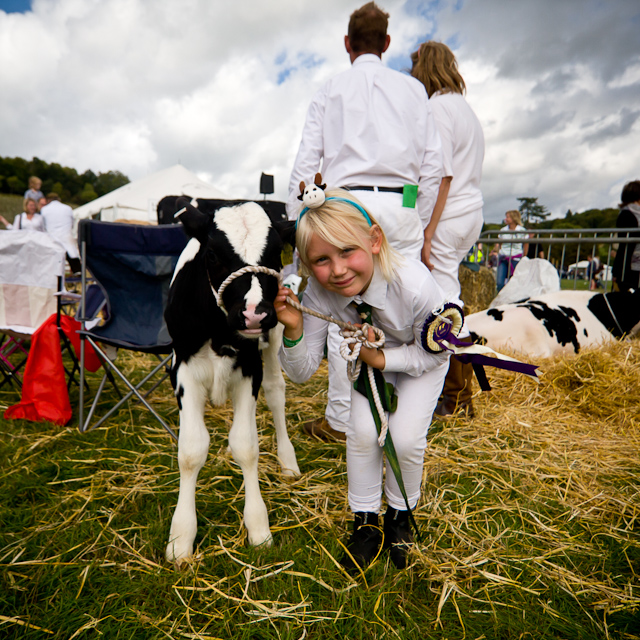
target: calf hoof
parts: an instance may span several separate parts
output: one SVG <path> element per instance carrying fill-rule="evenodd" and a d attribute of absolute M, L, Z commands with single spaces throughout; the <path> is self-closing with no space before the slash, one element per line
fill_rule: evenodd
<path fill-rule="evenodd" d="M 273 538 L 270 531 L 266 537 L 263 535 L 251 535 L 248 531 L 248 539 L 250 544 L 257 547 L 260 546 L 268 547 L 272 546 Z"/>
<path fill-rule="evenodd" d="M 191 562 L 193 556 L 192 545 L 181 544 L 179 539 L 176 539 L 169 542 L 166 549 L 165 557 L 168 562 L 174 563 L 178 566 Z"/>

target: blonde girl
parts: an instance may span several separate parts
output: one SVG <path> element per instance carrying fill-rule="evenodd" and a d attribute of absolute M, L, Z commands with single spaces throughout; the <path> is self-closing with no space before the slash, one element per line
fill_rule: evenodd
<path fill-rule="evenodd" d="M 414 508 L 419 499 L 427 432 L 447 368 L 447 353 L 435 355 L 425 351 L 420 344 L 420 332 L 429 313 L 444 301 L 442 292 L 427 268 L 418 260 L 402 258 L 390 247 L 382 230 L 370 212 L 347 191 L 326 191 L 324 204 L 314 209 L 304 208 L 298 217 L 296 243 L 304 269 L 310 277 L 304 295 L 305 306 L 346 322 L 358 324 L 362 321 L 355 306 L 363 303 L 371 307 L 373 325 L 384 331 L 386 342 L 384 349 L 361 348 L 360 359 L 383 373 L 385 379 L 394 385 L 398 401 L 398 410 L 388 415 L 389 427 L 400 465 L 410 507 Z M 367 397 L 352 389 L 350 418 L 347 433 L 348 501 L 354 515 L 353 533 L 347 543 L 348 552 L 341 561 L 347 571 L 354 573 L 365 567 L 379 554 L 383 542 L 397 568 L 404 568 L 411 535 L 406 506 L 392 471 L 388 467 L 384 489 L 387 505 L 382 532 L 377 521 L 382 502 L 384 461 Z M 304 382 L 316 371 L 323 357 L 328 325 L 326 321 L 302 313 L 285 303 L 287 297 L 296 298 L 288 288 L 282 286 L 276 299 L 276 313 L 285 327 L 280 361 L 293 382 Z"/>

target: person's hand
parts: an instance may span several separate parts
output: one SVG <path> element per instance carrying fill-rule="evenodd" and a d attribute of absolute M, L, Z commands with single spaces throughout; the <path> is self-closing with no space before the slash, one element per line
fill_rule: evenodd
<path fill-rule="evenodd" d="M 383 352 L 376 348 L 373 348 L 362 346 L 359 355 L 359 359 L 370 366 L 377 369 L 384 369 L 386 362 L 386 360 Z M 367 340 L 370 342 L 374 342 L 376 338 L 373 330 L 370 326 L 368 329 Z M 353 349 L 353 345 L 349 346 Z"/>
<path fill-rule="evenodd" d="M 434 266 L 430 260 L 431 246 L 431 239 L 425 237 L 421 253 L 421 259 L 424 264 L 428 267 L 430 271 L 434 269 Z"/>
<path fill-rule="evenodd" d="M 302 335 L 303 329 L 303 317 L 302 312 L 296 309 L 285 301 L 289 298 L 295 301 L 299 302 L 294 293 L 287 287 L 281 286 L 275 299 L 274 306 L 278 319 L 285 327 L 284 335 L 291 340 L 297 340 Z"/>
<path fill-rule="evenodd" d="M 6 226 L 4 227 L 8 227 L 9 226 L 9 222 L 2 216 L 0 214 L 0 222 Z"/>

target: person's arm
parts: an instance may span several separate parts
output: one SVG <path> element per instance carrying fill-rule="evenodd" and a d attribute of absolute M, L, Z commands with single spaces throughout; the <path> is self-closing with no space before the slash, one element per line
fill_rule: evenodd
<path fill-rule="evenodd" d="M 425 97 L 427 110 L 425 123 L 426 131 L 425 136 L 426 144 L 420 170 L 418 198 L 417 202 L 418 210 L 422 223 L 422 228 L 425 229 L 432 215 L 437 198 L 443 174 L 442 142 L 437 127 L 428 99 Z"/>
<path fill-rule="evenodd" d="M 438 195 L 431 218 L 424 231 L 424 240 L 421 257 L 424 264 L 431 270 L 434 268 L 432 263 L 430 262 L 431 242 L 445 206 L 453 176 L 446 176 L 441 179 Z"/>
<path fill-rule="evenodd" d="M 11 223 L 9 223 L 1 214 L 0 217 L 0 222 L 5 225 L 6 229 L 11 229 L 12 227 Z"/>
<path fill-rule="evenodd" d="M 324 152 L 323 135 L 323 128 L 326 92 L 323 87 L 314 97 L 309 107 L 303 129 L 301 141 L 291 174 L 289 186 L 289 192 L 286 207 L 288 219 L 292 220 L 296 219 L 302 205 L 298 197 L 300 190 L 299 185 L 302 180 L 307 184 L 313 181 L 315 174 L 319 171 Z"/>
<path fill-rule="evenodd" d="M 291 380 L 297 383 L 303 382 L 310 378 L 318 368 L 323 358 L 327 335 L 327 322 L 307 314 L 303 314 L 285 302 L 287 297 L 297 300 L 294 294 L 287 288 L 281 287 L 276 299 L 275 306 L 279 321 L 285 325 L 284 337 L 295 344 L 286 347 L 285 339 L 279 353 L 280 363 Z M 309 286 L 305 291 L 305 305 L 315 309 L 315 300 L 314 293 Z"/>

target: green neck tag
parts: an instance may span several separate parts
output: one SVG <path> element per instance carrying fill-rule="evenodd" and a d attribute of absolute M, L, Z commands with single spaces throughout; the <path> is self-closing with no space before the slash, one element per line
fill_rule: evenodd
<path fill-rule="evenodd" d="M 417 199 L 418 191 L 418 186 L 411 184 L 405 184 L 403 187 L 403 201 L 402 206 L 409 208 L 415 208 Z"/>

